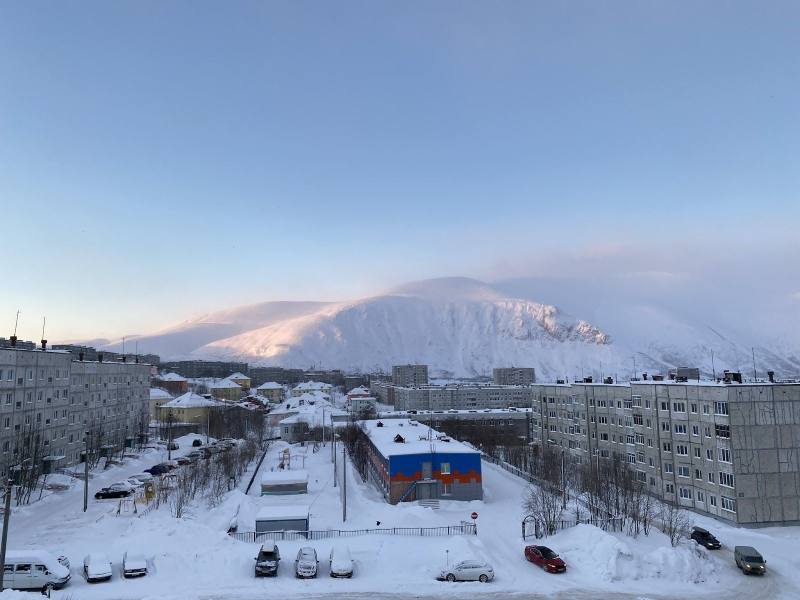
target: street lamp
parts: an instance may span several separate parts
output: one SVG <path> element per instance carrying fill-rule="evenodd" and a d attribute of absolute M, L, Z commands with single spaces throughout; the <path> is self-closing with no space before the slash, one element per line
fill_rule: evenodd
<path fill-rule="evenodd" d="M 6 483 L 5 490 L 4 513 L 3 520 L 2 543 L 0 547 L 0 565 L 5 565 L 8 532 L 11 507 L 11 497 L 13 482 L 11 478 L 8 478 Z M 0 592 L 2 592 L 4 588 L 4 582 L 3 580 L 5 568 L 0 573 Z"/>

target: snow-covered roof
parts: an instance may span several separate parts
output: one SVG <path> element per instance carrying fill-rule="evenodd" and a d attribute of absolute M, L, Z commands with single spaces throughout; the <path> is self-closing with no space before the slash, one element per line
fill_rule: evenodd
<path fill-rule="evenodd" d="M 332 389 L 332 385 L 321 382 L 309 381 L 297 384 L 294 388 L 296 390 L 306 391 L 321 390 L 328 390 Z"/>
<path fill-rule="evenodd" d="M 250 379 L 250 377 L 240 372 L 237 372 L 227 377 L 229 378 L 226 379 Z"/>
<path fill-rule="evenodd" d="M 308 424 L 311 427 L 329 426 L 332 422 L 332 416 L 348 416 L 347 412 L 343 410 L 335 408 L 329 405 L 303 405 L 294 410 L 294 414 L 280 421 L 281 424 L 287 424 L 303 422 Z"/>
<path fill-rule="evenodd" d="M 388 419 L 384 421 L 378 420 L 361 421 L 362 430 L 367 434 L 380 453 L 385 457 L 401 455 L 440 453 L 478 454 L 478 451 L 439 432 L 425 425 L 409 419 Z M 399 434 L 405 442 L 396 442 L 395 439 Z M 450 440 L 445 442 L 442 438 Z"/>
<path fill-rule="evenodd" d="M 161 374 L 158 378 L 163 381 L 182 382 L 189 381 L 177 373 L 171 372 L 169 373 Z"/>
<path fill-rule="evenodd" d="M 256 521 L 261 520 L 292 520 L 307 519 L 309 515 L 309 506 L 305 505 L 268 505 L 259 510 L 255 517 Z"/>
<path fill-rule="evenodd" d="M 167 391 L 160 388 L 150 388 L 150 400 L 172 399 L 172 395 L 167 392 Z"/>
<path fill-rule="evenodd" d="M 283 389 L 284 386 L 276 382 L 266 382 L 262 384 L 256 389 L 261 389 L 265 390 L 272 389 Z"/>
<path fill-rule="evenodd" d="M 217 401 L 205 398 L 193 392 L 188 392 L 160 406 L 163 408 L 198 408 L 220 406 L 222 405 Z"/>
<path fill-rule="evenodd" d="M 354 388 L 348 392 L 348 396 L 354 395 L 356 396 L 371 395 L 370 390 L 363 386 L 358 387 Z"/>
<path fill-rule="evenodd" d="M 276 471 L 263 472 L 261 479 L 262 484 L 296 484 L 307 483 L 309 478 L 307 470 L 280 470 Z"/>
<path fill-rule="evenodd" d="M 241 386 L 235 382 L 230 380 L 231 379 L 227 378 L 220 381 L 214 383 L 210 385 L 210 389 L 241 389 Z"/>

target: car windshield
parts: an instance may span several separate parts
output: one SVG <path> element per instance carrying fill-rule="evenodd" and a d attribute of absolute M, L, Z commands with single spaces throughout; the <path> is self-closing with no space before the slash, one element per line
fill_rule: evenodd
<path fill-rule="evenodd" d="M 557 554 L 550 549 L 546 547 L 541 547 L 540 550 L 543 557 L 543 558 L 548 559 L 557 558 L 558 556 Z"/>
<path fill-rule="evenodd" d="M 763 561 L 762 557 L 758 556 L 745 556 L 745 561 L 749 563 L 759 563 L 763 562 Z"/>

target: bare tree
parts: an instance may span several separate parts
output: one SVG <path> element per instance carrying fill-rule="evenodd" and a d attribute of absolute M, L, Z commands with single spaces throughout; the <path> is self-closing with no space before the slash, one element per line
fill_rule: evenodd
<path fill-rule="evenodd" d="M 688 536 L 692 525 L 692 521 L 687 511 L 672 503 L 664 502 L 661 506 L 659 518 L 662 531 L 669 537 L 672 546 L 677 546 L 681 539 Z"/>

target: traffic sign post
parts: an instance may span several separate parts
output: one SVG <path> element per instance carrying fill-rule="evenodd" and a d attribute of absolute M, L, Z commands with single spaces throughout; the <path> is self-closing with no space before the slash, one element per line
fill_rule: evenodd
<path fill-rule="evenodd" d="M 473 511 L 470 516 L 473 521 L 475 525 L 474 532 L 475 535 L 477 535 L 477 525 L 476 521 L 478 517 L 478 513 Z"/>

